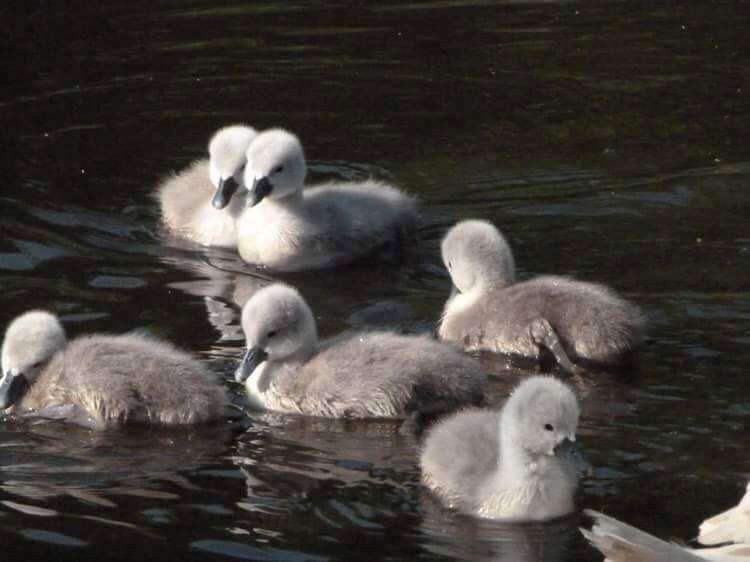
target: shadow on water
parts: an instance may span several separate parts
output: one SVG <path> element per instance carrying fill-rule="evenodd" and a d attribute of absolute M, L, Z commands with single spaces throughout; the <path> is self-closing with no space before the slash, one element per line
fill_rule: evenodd
<path fill-rule="evenodd" d="M 33 306 L 58 311 L 69 334 L 146 329 L 195 352 L 222 376 L 239 402 L 243 400 L 230 375 L 243 346 L 239 308 L 264 283 L 231 251 L 201 248 L 166 237 L 152 193 L 161 178 L 205 154 L 208 137 L 217 126 L 241 120 L 260 128 L 282 124 L 300 134 L 313 181 L 375 177 L 395 182 L 421 198 L 419 241 L 402 264 L 366 262 L 331 271 L 277 277 L 298 287 L 314 310 L 322 338 L 353 328 L 389 327 L 408 333 L 433 331 L 451 286 L 438 254 L 443 231 L 462 217 L 493 220 L 509 238 L 521 278 L 556 272 L 610 285 L 645 308 L 651 326 L 634 373 L 592 373 L 572 381 L 583 403 L 579 440 L 594 471 L 581 485 L 578 504 L 611 514 L 663 537 L 691 538 L 702 518 L 734 504 L 750 472 L 746 440 L 750 318 L 748 210 L 750 112 L 746 100 L 748 13 L 729 3 L 453 1 L 346 6 L 329 2 L 133 2 L 80 5 L 34 2 L 2 6 L 4 79 L 0 77 L 0 169 L 0 305 L 4 322 Z M 462 517 L 442 507 L 419 486 L 418 443 L 387 423 L 325 421 L 250 412 L 244 422 L 182 431 L 143 430 L 99 433 L 48 422 L 0 422 L 0 538 L 8 557 L 42 560 L 235 560 L 601 560 L 577 535 L 578 517 L 534 525 L 507 525 Z M 499 406 L 517 381 L 535 370 L 498 357 L 482 356 L 492 404 Z"/>

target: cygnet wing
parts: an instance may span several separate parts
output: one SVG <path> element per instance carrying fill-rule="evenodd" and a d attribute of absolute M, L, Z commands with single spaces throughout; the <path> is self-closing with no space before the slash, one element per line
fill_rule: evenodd
<path fill-rule="evenodd" d="M 420 459 L 424 481 L 432 489 L 446 498 L 451 505 L 456 506 L 463 503 L 471 504 L 478 488 L 496 469 L 499 461 L 499 417 L 497 411 L 474 409 L 461 412 L 438 423 L 428 434 Z"/>
<path fill-rule="evenodd" d="M 189 227 L 197 214 L 210 200 L 214 190 L 209 178 L 208 167 L 208 160 L 203 159 L 196 162 L 184 170 L 167 178 L 157 189 L 156 194 L 161 204 L 163 219 L 169 228 L 176 231 L 182 231 Z"/>
<path fill-rule="evenodd" d="M 707 559 L 681 548 L 674 544 L 662 540 L 616 519 L 592 510 L 585 510 L 586 514 L 594 519 L 594 524 L 590 530 L 580 529 L 584 536 L 599 550 L 606 556 L 606 560 L 613 562 L 700 562 Z"/>
<path fill-rule="evenodd" d="M 700 526 L 698 541 L 704 544 L 717 544 L 725 542 L 745 543 L 750 542 L 750 483 L 744 496 L 738 505 L 704 521 Z"/>
<path fill-rule="evenodd" d="M 297 376 L 306 381 L 306 400 L 324 401 L 330 406 L 334 405 L 341 415 L 379 417 L 400 417 L 406 414 L 407 406 L 418 392 L 431 402 L 446 398 L 468 404 L 481 392 L 483 379 L 475 362 L 457 351 L 426 336 L 405 336 L 388 332 L 349 332 L 322 344 L 320 351 Z"/>

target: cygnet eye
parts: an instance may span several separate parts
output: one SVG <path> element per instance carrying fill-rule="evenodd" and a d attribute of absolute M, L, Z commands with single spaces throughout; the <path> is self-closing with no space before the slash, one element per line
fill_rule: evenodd
<path fill-rule="evenodd" d="M 267 338 L 272 338 L 277 335 L 277 331 L 273 330 L 267 333 Z"/>
<path fill-rule="evenodd" d="M 452 268 L 452 264 L 450 260 L 448 263 L 448 269 L 451 269 Z"/>
<path fill-rule="evenodd" d="M 43 362 L 41 361 L 40 361 L 31 365 L 31 368 L 35 369 L 41 366 Z"/>
<path fill-rule="evenodd" d="M 278 173 L 282 172 L 284 168 L 283 165 L 278 165 L 273 171 L 273 173 Z"/>
<path fill-rule="evenodd" d="M 547 431 L 554 431 L 554 426 L 548 423 L 546 425 L 545 423 L 544 429 Z"/>

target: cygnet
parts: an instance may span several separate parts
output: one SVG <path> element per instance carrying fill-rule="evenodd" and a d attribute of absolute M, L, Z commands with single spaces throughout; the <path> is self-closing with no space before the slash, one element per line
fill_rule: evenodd
<path fill-rule="evenodd" d="M 387 332 L 349 332 L 322 342 L 318 341 L 316 324 L 310 309 L 299 293 L 288 285 L 276 284 L 260 289 L 243 307 L 242 322 L 247 348 L 235 376 L 236 382 L 244 383 L 251 403 L 259 408 L 284 412 L 336 418 L 410 418 L 420 428 L 425 420 L 465 405 L 482 403 L 484 378 L 477 362 L 454 349 L 425 336 L 408 336 Z"/>
<path fill-rule="evenodd" d="M 458 223 L 448 231 L 442 242 L 442 259 L 451 276 L 455 291 L 446 303 L 439 328 L 439 336 L 442 340 L 458 343 L 468 350 L 483 350 L 518 355 L 538 360 L 543 349 L 550 351 L 562 368 L 572 372 L 577 370 L 575 364 L 591 367 L 611 367 L 623 364 L 635 346 L 641 341 L 645 320 L 639 308 L 620 297 L 607 287 L 558 276 L 541 276 L 524 282 L 516 282 L 514 261 L 510 248 L 502 234 L 489 221 L 467 220 Z"/>
<path fill-rule="evenodd" d="M 746 491 L 738 505 L 728 510 L 706 520 L 700 526 L 698 541 L 703 544 L 708 545 L 728 542 L 741 543 L 750 543 L 750 482 L 746 487 Z M 747 553 L 750 557 L 750 549 Z"/>
<path fill-rule="evenodd" d="M 389 184 L 373 180 L 358 182 L 335 182 L 308 188 L 303 188 L 307 169 L 302 147 L 296 136 L 282 129 L 271 129 L 260 133 L 252 142 L 247 151 L 247 165 L 244 172 L 244 183 L 249 192 L 247 203 L 249 207 L 238 220 L 238 249 L 243 261 L 279 271 L 300 271 L 344 264 L 384 246 L 392 246 L 396 251 L 415 228 L 417 217 L 415 199 Z"/>
<path fill-rule="evenodd" d="M 171 232 L 203 245 L 233 248 L 237 246 L 236 220 L 245 208 L 247 191 L 242 187 L 242 177 L 246 161 L 246 150 L 257 133 L 251 126 L 233 125 L 217 130 L 208 145 L 209 158 L 196 161 L 179 173 L 167 179 L 158 187 L 157 196 L 161 205 L 163 222 Z"/>
<path fill-rule="evenodd" d="M 21 314 L 7 328 L 2 347 L 2 377 L 0 381 L 0 410 L 8 409 L 19 415 L 32 414 L 44 417 L 63 419 L 97 429 L 134 423 L 175 425 L 205 422 L 223 417 L 228 401 L 224 388 L 190 355 L 165 342 L 142 335 L 86 335 L 68 342 L 64 330 L 56 316 L 46 311 L 36 310 Z"/>
<path fill-rule="evenodd" d="M 612 562 L 696 562 L 708 560 L 717 562 L 744 561 L 750 560 L 750 530 L 750 484 L 748 484 L 745 495 L 737 506 L 706 520 L 701 524 L 698 541 L 704 545 L 727 543 L 735 543 L 713 548 L 691 549 L 681 547 L 673 543 L 669 543 L 607 515 L 591 510 L 584 512 L 594 520 L 591 530 L 580 529 L 584 536 Z"/>
<path fill-rule="evenodd" d="M 571 389 L 560 380 L 547 376 L 533 376 L 524 380 L 514 391 L 499 412 L 485 409 L 472 409 L 457 413 L 439 422 L 428 433 L 420 458 L 423 482 L 450 507 L 474 516 L 507 521 L 545 520 L 566 515 L 574 510 L 573 498 L 578 479 L 578 473 L 570 452 L 575 437 L 579 416 L 578 402 Z"/>

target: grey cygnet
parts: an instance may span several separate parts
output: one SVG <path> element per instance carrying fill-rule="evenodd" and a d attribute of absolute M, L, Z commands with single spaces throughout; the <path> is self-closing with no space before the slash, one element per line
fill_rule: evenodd
<path fill-rule="evenodd" d="M 561 367 L 576 372 L 576 365 L 608 367 L 621 365 L 642 339 L 645 321 L 643 314 L 637 306 L 623 299 L 608 287 L 558 276 L 542 276 L 526 281 L 516 282 L 514 261 L 510 248 L 502 234 L 489 221 L 467 220 L 458 223 L 448 231 L 442 242 L 442 259 L 451 276 L 455 294 L 446 302 L 439 328 L 439 337 L 443 340 L 458 343 L 468 350 L 484 350 L 517 355 L 539 360 L 542 349 L 550 350 Z"/>
<path fill-rule="evenodd" d="M 157 189 L 156 195 L 160 202 L 163 222 L 171 232 L 203 245 L 233 248 L 237 247 L 237 236 L 236 221 L 245 209 L 247 192 L 244 188 L 242 176 L 246 161 L 246 150 L 257 133 L 251 126 L 233 125 L 218 130 L 213 136 L 208 146 L 209 158 L 197 160 L 185 169 L 164 181 Z"/>
<path fill-rule="evenodd" d="M 336 418 L 410 418 L 419 423 L 423 419 L 454 410 L 460 406 L 482 403 L 485 378 L 477 362 L 451 347 L 424 336 L 408 336 L 387 332 L 349 332 L 319 343 L 315 321 L 309 307 L 297 291 L 287 285 L 275 284 L 259 290 L 245 305 L 242 314 L 242 325 L 246 338 L 247 351 L 235 375 L 236 380 L 245 385 L 250 402 L 259 408 L 284 412 Z"/>
<path fill-rule="evenodd" d="M 577 486 L 578 474 L 570 453 L 575 437 L 579 416 L 578 402 L 571 389 L 559 380 L 549 376 L 532 376 L 520 383 L 500 410 L 477 409 L 460 412 L 439 422 L 428 433 L 420 458 L 424 483 L 450 507 L 474 516 L 507 521 L 545 520 L 565 515 L 574 511 L 573 495 Z"/>
<path fill-rule="evenodd" d="M 117 335 L 94 334 L 79 337 L 68 343 L 64 330 L 56 316 L 46 311 L 36 310 L 19 315 L 7 328 L 2 347 L 2 377 L 0 381 L 0 410 L 9 409 L 15 413 L 63 419 L 97 429 L 133 423 L 175 425 L 199 423 L 223 418 L 228 401 L 224 388 L 196 359 L 168 343 L 146 336 L 133 334 Z"/>

